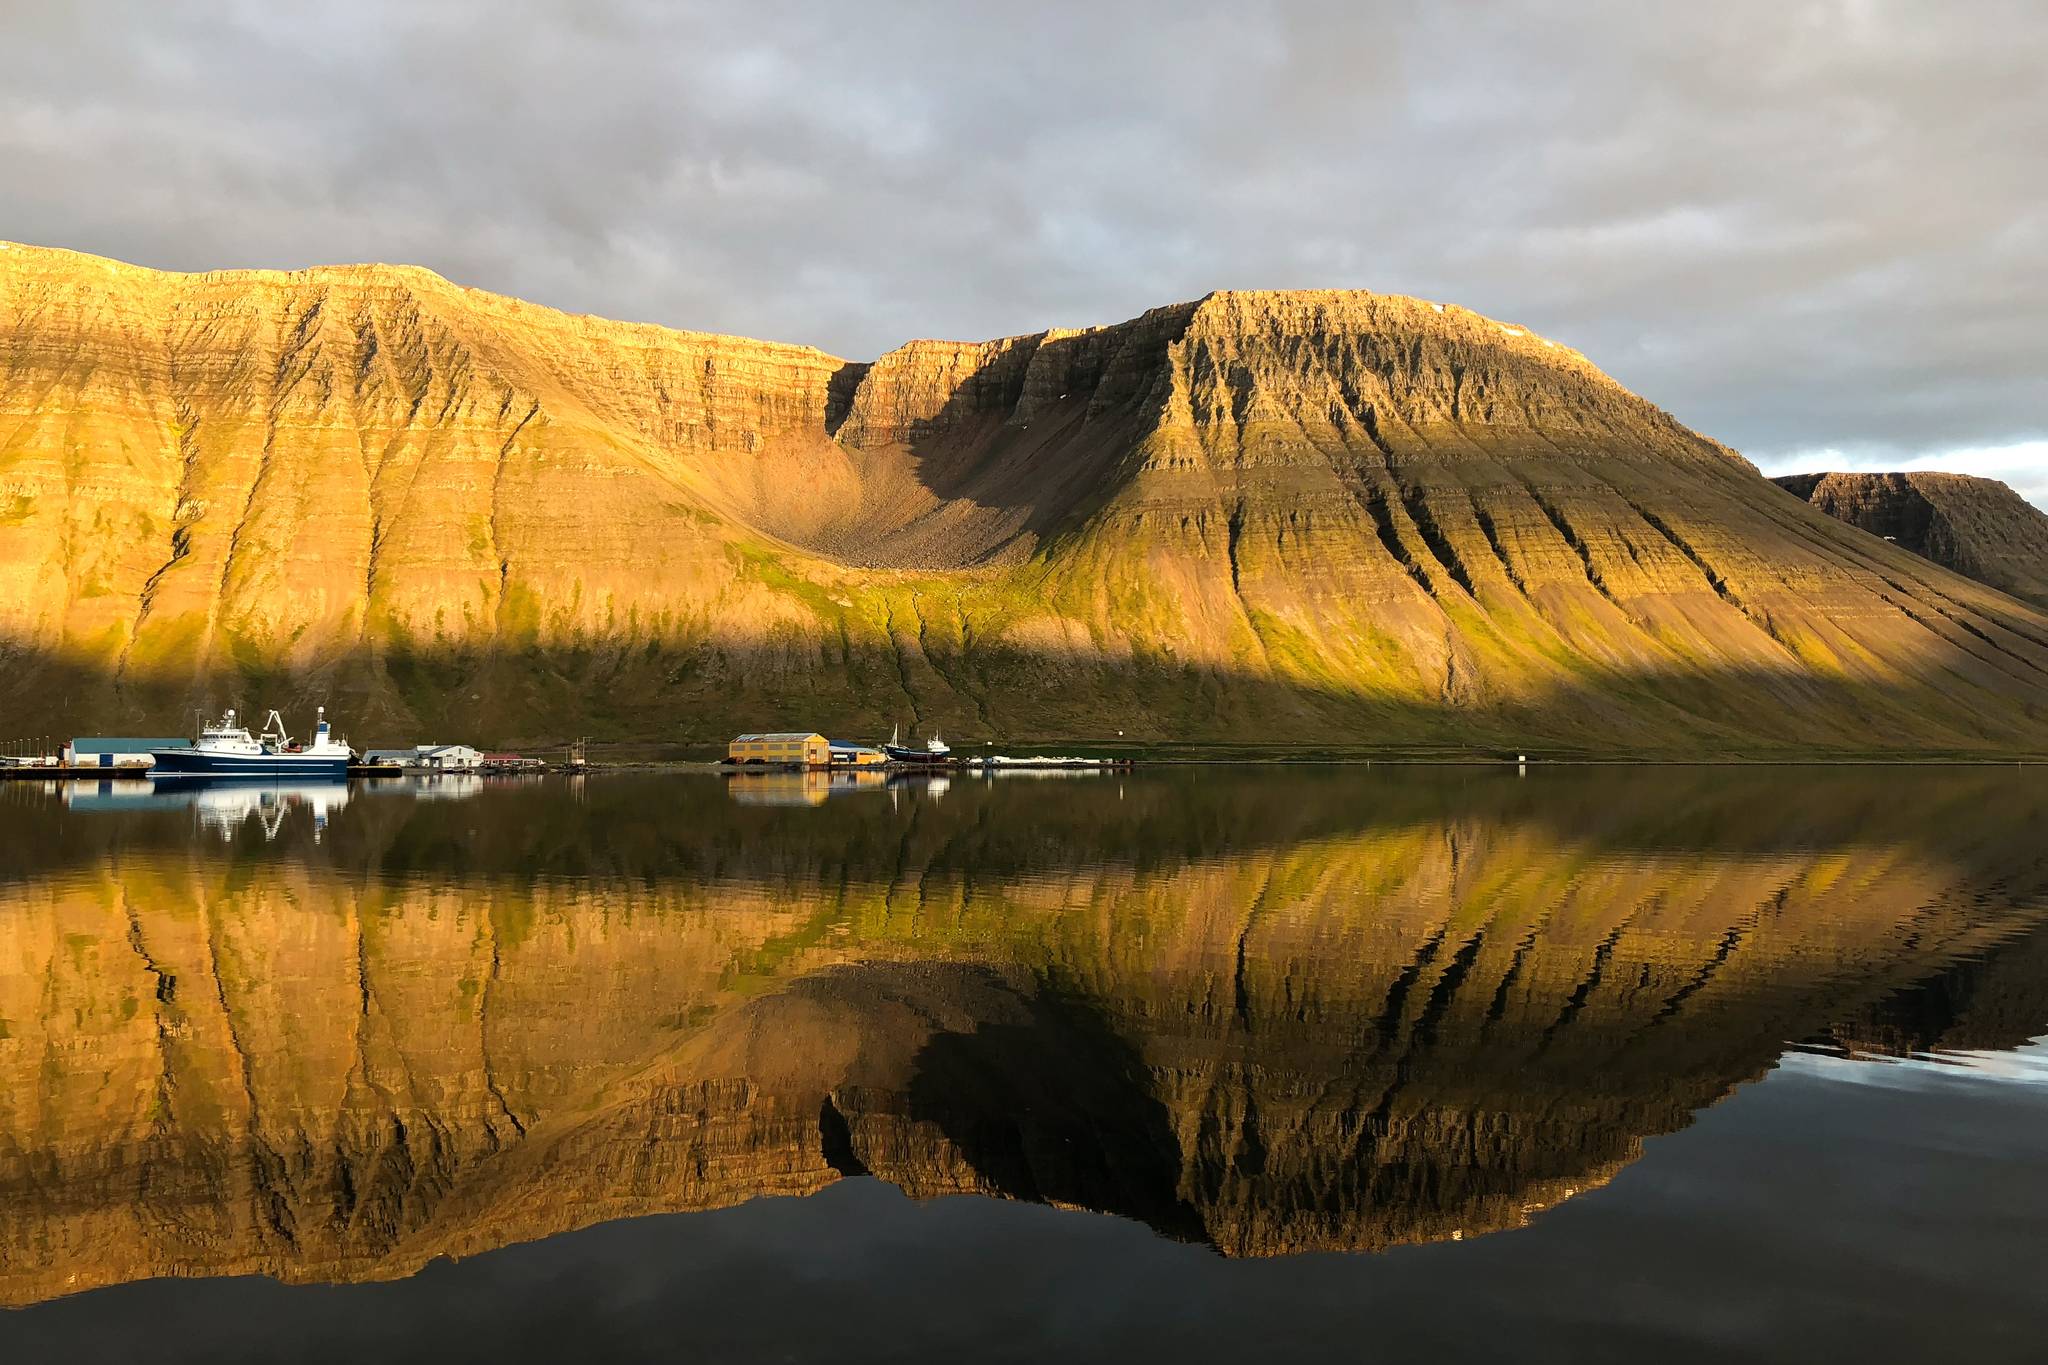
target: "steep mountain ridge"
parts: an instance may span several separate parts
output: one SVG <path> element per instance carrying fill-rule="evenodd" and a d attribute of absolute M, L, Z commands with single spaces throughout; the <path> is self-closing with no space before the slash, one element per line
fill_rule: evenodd
<path fill-rule="evenodd" d="M 1934 471 L 1898 473 L 1823 473 L 1780 476 L 1773 481 L 1827 514 L 1896 543 L 1947 568 L 2043 608 L 2048 608 L 2048 516 L 1999 480 Z"/>
<path fill-rule="evenodd" d="M 244 696 L 338 708 L 359 742 L 449 728 L 492 741 L 569 734 L 706 738 L 770 722 L 864 731 L 901 719 L 963 733 L 1677 751 L 2048 750 L 2048 617 L 1783 499 L 1738 457 L 1628 392 L 1570 349 L 1454 306 L 1354 292 L 1218 293 L 1109 326 L 972 343 L 917 341 L 863 364 L 811 349 L 567 315 L 391 266 L 171 275 L 54 250 L 9 246 L 0 258 L 0 696 L 20 730 L 163 725 L 189 705 Z"/>

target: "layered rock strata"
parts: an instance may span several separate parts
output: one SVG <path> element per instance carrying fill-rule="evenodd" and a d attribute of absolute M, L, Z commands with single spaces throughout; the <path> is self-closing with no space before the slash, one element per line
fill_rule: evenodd
<path fill-rule="evenodd" d="M 2048 516 L 1999 480 L 1931 471 L 1900 473 L 1831 473 L 1782 476 L 1773 481 L 1819 510 L 1923 556 L 1947 568 L 2043 608 L 2048 608 Z"/>
<path fill-rule="evenodd" d="M 491 742 L 573 735 L 712 739 L 773 723 L 870 733 L 902 720 L 964 736 L 1060 735 L 1655 752 L 2048 749 L 2048 616 L 1783 497 L 1738 457 L 1633 396 L 1566 347 L 1454 306 L 1354 292 L 1218 293 L 1112 326 L 975 343 L 917 342 L 860 365 L 812 349 L 574 317 L 388 266 L 172 275 L 54 250 L 8 245 L 0 260 L 0 694 L 15 729 L 162 731 L 201 704 L 329 704 L 361 743 L 454 733 Z"/>

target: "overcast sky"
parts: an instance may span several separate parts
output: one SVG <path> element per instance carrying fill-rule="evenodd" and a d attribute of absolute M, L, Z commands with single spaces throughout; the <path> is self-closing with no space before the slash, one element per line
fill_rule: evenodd
<path fill-rule="evenodd" d="M 829 4 L 447 2 L 208 5 L 79 3 L 0 7 L 0 235 L 180 270 L 377 260 L 422 263 L 458 281 L 579 311 L 807 343 L 862 359 L 915 336 L 981 337 L 1109 321 L 1221 287 L 1359 287 L 1457 302 L 1576 345 L 1623 382 L 1769 469 L 1943 467 L 1998 475 L 2048 506 L 2048 10 L 2040 0 L 1751 0 L 1715 3 L 1004 3 L 843 0 Z"/>

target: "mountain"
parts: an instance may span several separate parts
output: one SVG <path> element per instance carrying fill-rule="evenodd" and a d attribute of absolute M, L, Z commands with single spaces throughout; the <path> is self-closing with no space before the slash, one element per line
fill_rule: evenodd
<path fill-rule="evenodd" d="M 1777 477 L 1774 482 L 1832 516 L 1892 541 L 1947 568 L 2043 608 L 2048 608 L 2048 516 L 1999 480 L 1957 474 L 1919 471 L 1900 473 L 1820 473 Z"/>
<path fill-rule="evenodd" d="M 1076 737 L 1637 754 L 2048 751 L 2048 616 L 1782 496 L 1736 455 L 1631 394 L 1568 348 L 1455 306 L 1358 292 L 1218 293 L 1110 326 L 970 343 L 915 341 L 865 364 L 811 349 L 567 315 L 391 266 L 169 274 L 55 250 L 9 245 L 0 259 L 0 698 L 12 730 L 162 732 L 203 704 L 330 705 L 356 741 L 719 738 L 742 728 L 805 726 L 870 736 L 899 721 L 959 738 Z"/>

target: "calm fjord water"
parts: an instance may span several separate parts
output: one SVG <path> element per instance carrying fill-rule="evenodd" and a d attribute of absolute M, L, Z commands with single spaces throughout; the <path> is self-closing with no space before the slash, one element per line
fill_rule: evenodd
<path fill-rule="evenodd" d="M 0 785 L 0 1296 L 0 1358 L 202 1360 L 1095 1358 L 1478 1357 L 2035 1359 L 2048 1319 L 2037 1265 L 2047 1226 L 2048 800 L 2032 769 L 1536 770 L 1244 769 L 939 782 L 643 775 L 304 788 Z"/>

